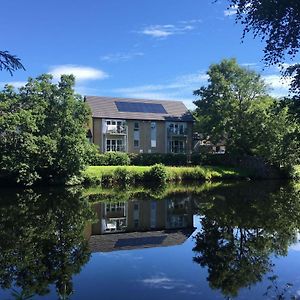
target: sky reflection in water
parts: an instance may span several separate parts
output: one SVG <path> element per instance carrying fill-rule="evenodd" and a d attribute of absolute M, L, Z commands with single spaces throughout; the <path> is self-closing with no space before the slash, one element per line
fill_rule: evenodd
<path fill-rule="evenodd" d="M 300 251 L 298 230 L 300 226 L 300 189 L 298 184 L 266 181 L 268 182 L 247 182 L 219 184 L 168 186 L 160 190 L 149 190 L 145 188 L 136 188 L 129 191 L 92 189 L 83 191 L 79 189 L 22 191 L 3 190 L 0 196 L 1 231 L 0 235 L 0 299 L 68 299 L 151 299 L 221 299 L 235 297 L 239 299 L 288 299 L 300 296 Z"/>

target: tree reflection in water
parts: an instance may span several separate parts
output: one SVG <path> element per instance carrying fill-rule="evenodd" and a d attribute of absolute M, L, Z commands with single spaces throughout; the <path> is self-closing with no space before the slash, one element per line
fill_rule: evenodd
<path fill-rule="evenodd" d="M 0 286 L 4 289 L 13 288 L 12 296 L 17 299 L 32 299 L 34 294 L 43 295 L 49 293 L 49 284 L 55 284 L 59 299 L 68 299 L 73 292 L 72 275 L 80 272 L 81 267 L 89 260 L 89 252 L 83 235 L 85 223 L 94 216 L 87 202 L 82 199 L 80 192 L 73 190 L 57 190 L 53 191 L 39 192 L 28 190 L 16 194 L 15 191 L 2 193 L 0 204 Z"/>
<path fill-rule="evenodd" d="M 198 213 L 201 217 L 201 223 L 202 227 L 199 233 L 195 236 L 194 261 L 202 266 L 208 268 L 208 280 L 211 288 L 218 289 L 227 297 L 237 296 L 239 289 L 250 286 L 261 280 L 265 274 L 272 271 L 271 254 L 283 256 L 287 254 L 288 246 L 296 241 L 296 235 L 300 224 L 300 193 L 291 184 L 275 189 L 264 182 L 260 184 L 240 184 L 231 188 L 222 188 L 206 193 L 205 203 L 198 206 Z"/>

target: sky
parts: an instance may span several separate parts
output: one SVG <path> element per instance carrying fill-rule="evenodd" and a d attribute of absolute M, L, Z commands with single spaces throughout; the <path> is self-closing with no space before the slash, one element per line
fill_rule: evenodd
<path fill-rule="evenodd" d="M 235 22 L 235 8 L 228 9 L 228 0 L 175 0 L 43 0 L 12 0 L 1 3 L 2 14 L 0 19 L 1 37 L 0 49 L 18 55 L 26 69 L 14 72 L 13 76 L 4 71 L 0 72 L 0 88 L 9 83 L 17 88 L 25 84 L 28 77 L 36 77 L 44 73 L 53 74 L 54 82 L 58 80 L 61 74 L 74 74 L 76 78 L 76 91 L 83 95 L 126 97 L 150 99 L 182 100 L 190 110 L 194 108 L 193 103 L 196 99 L 193 95 L 193 91 L 207 84 L 207 70 L 212 63 L 218 63 L 224 58 L 236 58 L 239 64 L 261 73 L 270 87 L 270 93 L 275 96 L 287 95 L 289 81 L 281 82 L 279 69 L 275 67 L 264 68 L 262 61 L 264 44 L 258 39 L 253 39 L 252 34 L 248 34 L 245 39 L 241 40 L 243 27 Z"/>

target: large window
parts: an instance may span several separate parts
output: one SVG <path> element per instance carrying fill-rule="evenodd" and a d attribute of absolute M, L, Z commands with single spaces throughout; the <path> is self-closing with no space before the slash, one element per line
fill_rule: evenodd
<path fill-rule="evenodd" d="M 139 122 L 135 122 L 134 125 L 134 147 L 137 148 L 140 146 L 140 135 Z"/>
<path fill-rule="evenodd" d="M 185 143 L 184 141 L 176 140 L 171 140 L 173 141 L 169 141 L 169 151 L 172 153 L 185 153 Z"/>
<path fill-rule="evenodd" d="M 182 135 L 186 134 L 186 129 L 187 131 L 186 124 L 187 123 L 177 122 L 173 122 L 175 123 L 170 123 L 168 129 L 169 133 L 175 134 Z"/>
<path fill-rule="evenodd" d="M 156 122 L 151 122 L 151 147 L 154 148 L 156 147 L 156 134 L 157 136 L 156 131 Z"/>
<path fill-rule="evenodd" d="M 106 142 L 106 150 L 107 152 L 114 151 L 118 151 L 123 152 L 125 151 L 124 144 L 122 139 L 107 139 Z"/>

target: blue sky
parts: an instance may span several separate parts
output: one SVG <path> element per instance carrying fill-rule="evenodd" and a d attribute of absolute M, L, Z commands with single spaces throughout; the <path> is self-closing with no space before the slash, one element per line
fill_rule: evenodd
<path fill-rule="evenodd" d="M 288 82 L 281 82 L 278 70 L 275 66 L 264 70 L 261 62 L 263 45 L 259 39 L 254 40 L 250 33 L 241 44 L 242 27 L 234 21 L 235 9 L 227 10 L 228 1 L 222 0 L 214 4 L 212 0 L 98 0 L 54 0 L 48 1 L 34 0 L 20 1 L 11 0 L 1 3 L 2 14 L 0 19 L 1 37 L 1 50 L 7 50 L 19 56 L 27 71 L 16 71 L 12 77 L 5 71 L 0 72 L 0 87 L 9 82 L 19 87 L 30 77 L 35 77 L 43 73 L 52 73 L 56 79 L 63 73 L 74 73 L 77 79 L 76 91 L 84 95 L 97 95 L 157 99 L 166 99 L 183 100 L 189 108 L 193 108 L 193 91 L 206 83 L 207 78 L 205 73 L 211 63 L 217 63 L 223 58 L 237 58 L 238 62 L 263 74 L 268 84 L 273 87 L 272 94 L 279 96 L 287 93 Z"/>

